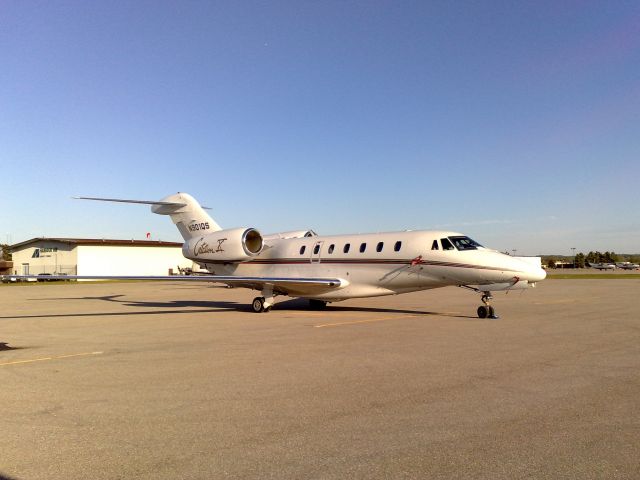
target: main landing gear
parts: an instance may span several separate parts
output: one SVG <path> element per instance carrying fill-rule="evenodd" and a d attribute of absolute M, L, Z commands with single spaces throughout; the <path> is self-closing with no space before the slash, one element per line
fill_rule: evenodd
<path fill-rule="evenodd" d="M 252 302 L 252 309 L 255 313 L 259 313 L 266 312 L 270 311 L 275 301 L 274 299 L 273 288 L 272 286 L 266 285 L 261 292 L 263 296 L 259 297 L 255 297 Z"/>
<path fill-rule="evenodd" d="M 255 297 L 252 303 L 252 309 L 255 313 L 259 313 L 266 312 L 270 311 L 272 305 L 265 305 L 266 301 L 265 297 Z"/>
<path fill-rule="evenodd" d="M 484 292 L 481 298 L 484 305 L 481 305 L 477 310 L 478 317 L 481 318 L 498 319 L 499 317 L 495 313 L 494 308 L 490 305 L 490 301 L 492 298 L 490 292 Z"/>
<path fill-rule="evenodd" d="M 252 311 L 256 313 L 269 312 L 275 302 L 272 288 L 266 288 L 261 291 L 263 296 L 255 297 L 253 300 L 251 305 Z M 328 302 L 321 300 L 313 299 L 309 299 L 309 306 L 311 310 L 324 310 Z"/>

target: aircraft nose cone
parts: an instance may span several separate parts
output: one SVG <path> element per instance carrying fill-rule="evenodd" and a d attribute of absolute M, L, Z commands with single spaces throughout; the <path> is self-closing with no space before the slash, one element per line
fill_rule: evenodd
<path fill-rule="evenodd" d="M 537 264 L 523 261 L 520 259 L 513 259 L 515 269 L 519 270 L 520 272 L 519 276 L 521 280 L 525 280 L 531 283 L 541 281 L 545 279 L 547 275 L 546 271 Z"/>
<path fill-rule="evenodd" d="M 547 275 L 546 271 L 542 268 L 541 268 L 536 267 L 531 269 L 531 272 L 528 272 L 528 276 L 527 280 L 530 282 L 534 282 L 541 281 L 545 279 Z"/>

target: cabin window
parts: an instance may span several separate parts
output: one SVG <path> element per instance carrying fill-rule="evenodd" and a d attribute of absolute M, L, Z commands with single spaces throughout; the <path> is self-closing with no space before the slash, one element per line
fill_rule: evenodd
<path fill-rule="evenodd" d="M 328 249 L 328 254 L 332 254 L 334 250 L 335 246 L 334 244 L 331 244 Z"/>
<path fill-rule="evenodd" d="M 362 243 L 360 246 L 360 253 L 364 253 L 366 250 L 366 243 Z"/>
<path fill-rule="evenodd" d="M 306 249 L 306 246 L 303 245 L 300 249 L 300 255 L 303 255 Z"/>
<path fill-rule="evenodd" d="M 441 238 L 441 242 L 443 250 L 455 250 L 455 248 L 447 238 L 443 238 L 442 240 Z"/>
<path fill-rule="evenodd" d="M 344 245 L 343 251 L 344 253 L 348 253 L 350 249 L 350 244 L 348 243 Z"/>
<path fill-rule="evenodd" d="M 397 241 L 394 246 L 394 250 L 395 252 L 399 252 L 401 248 L 402 244 L 402 242 L 401 241 Z"/>
<path fill-rule="evenodd" d="M 482 248 L 482 245 L 473 240 L 468 237 L 464 236 L 457 236 L 453 237 L 448 237 L 453 243 L 458 250 L 475 250 L 479 247 Z"/>
<path fill-rule="evenodd" d="M 320 245 L 318 244 L 316 244 L 314 248 L 313 253 L 317 255 L 318 254 L 320 249 Z"/>
<path fill-rule="evenodd" d="M 379 242 L 377 245 L 376 250 L 378 253 L 382 252 L 384 244 L 383 242 Z"/>
<path fill-rule="evenodd" d="M 433 241 L 432 245 L 431 250 L 439 250 L 438 242 L 437 240 L 433 240 Z"/>

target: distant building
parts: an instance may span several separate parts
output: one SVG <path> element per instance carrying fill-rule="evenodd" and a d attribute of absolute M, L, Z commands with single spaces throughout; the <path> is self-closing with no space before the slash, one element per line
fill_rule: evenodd
<path fill-rule="evenodd" d="M 573 269 L 575 266 L 576 265 L 572 262 L 560 261 L 555 261 L 554 264 L 554 268 L 571 269 Z"/>
<path fill-rule="evenodd" d="M 178 268 L 193 268 L 193 263 L 182 255 L 182 243 L 157 241 L 100 239 L 54 238 L 34 238 L 11 246 L 14 274 L 23 275 L 54 274 L 81 275 L 166 275 L 178 272 Z"/>

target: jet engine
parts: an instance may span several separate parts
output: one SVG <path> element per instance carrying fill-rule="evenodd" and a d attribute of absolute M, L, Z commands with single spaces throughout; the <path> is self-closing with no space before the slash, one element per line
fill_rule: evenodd
<path fill-rule="evenodd" d="M 247 228 L 243 227 L 234 229 L 221 230 L 205 235 L 191 239 L 183 244 L 183 255 L 187 258 L 191 259 L 197 262 L 222 262 L 226 263 L 246 261 L 258 255 L 263 249 L 263 238 L 259 231 L 253 228 Z"/>

